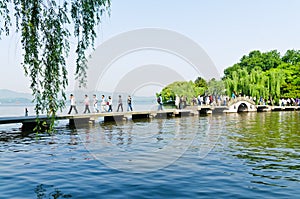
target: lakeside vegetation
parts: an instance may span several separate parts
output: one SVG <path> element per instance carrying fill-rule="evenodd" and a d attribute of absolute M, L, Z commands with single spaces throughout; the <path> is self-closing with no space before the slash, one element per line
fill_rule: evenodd
<path fill-rule="evenodd" d="M 186 96 L 188 99 L 188 103 L 194 97 L 201 95 L 205 95 L 207 96 L 212 95 L 217 96 L 224 95 L 231 96 L 233 92 L 237 95 L 244 95 L 253 97 L 257 102 L 261 98 L 268 100 L 273 104 L 278 104 L 281 98 L 300 98 L 300 50 L 288 50 L 282 57 L 277 50 L 262 52 L 256 50 L 249 53 L 249 54 L 242 57 L 239 62 L 225 69 L 223 78 L 220 80 L 212 79 L 208 81 L 199 76 L 194 82 L 192 81 L 187 82 L 185 81 L 175 82 L 166 86 L 160 93 L 161 95 L 162 93 L 163 103 L 171 99 L 175 99 L 175 95 L 182 96 Z"/>

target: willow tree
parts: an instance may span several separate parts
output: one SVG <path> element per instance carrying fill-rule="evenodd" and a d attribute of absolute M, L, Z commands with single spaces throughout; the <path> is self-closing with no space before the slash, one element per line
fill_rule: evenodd
<path fill-rule="evenodd" d="M 284 73 L 279 69 L 272 69 L 268 71 L 267 74 L 269 78 L 268 84 L 269 94 L 270 100 L 273 106 L 273 101 L 274 99 L 276 103 L 278 103 L 280 96 L 281 92 L 281 87 L 284 82 Z"/>
<path fill-rule="evenodd" d="M 232 72 L 231 74 L 231 78 L 226 78 L 225 81 L 224 79 L 227 93 L 227 95 L 231 96 L 232 93 L 237 91 L 238 90 L 239 82 L 239 76 L 238 71 L 240 71 L 240 69 L 237 70 Z"/>
<path fill-rule="evenodd" d="M 243 69 L 237 69 L 237 70 L 232 72 L 231 78 L 226 78 L 225 80 L 226 90 L 228 95 L 230 96 L 233 92 L 237 93 L 241 93 L 247 95 L 249 94 L 249 75 L 246 69 L 245 68 Z"/>
<path fill-rule="evenodd" d="M 271 69 L 265 72 L 258 68 L 255 69 L 252 69 L 249 74 L 245 69 L 240 69 L 232 73 L 232 79 L 225 79 L 226 87 L 229 94 L 234 91 L 256 98 L 256 103 L 261 97 L 265 99 L 270 99 L 273 104 L 273 99 L 277 102 L 280 97 L 280 89 L 284 81 L 284 75 L 281 69 Z"/>
<path fill-rule="evenodd" d="M 14 30 L 20 33 L 23 53 L 23 58 L 22 65 L 31 82 L 30 86 L 34 98 L 33 100 L 36 105 L 35 109 L 37 117 L 42 113 L 45 113 L 52 118 L 50 128 L 52 131 L 56 112 L 64 107 L 64 102 L 66 98 L 64 90 L 68 84 L 66 64 L 66 59 L 70 52 L 70 41 L 75 39 L 77 43 L 76 50 L 76 70 L 75 75 L 81 86 L 85 86 L 86 82 L 87 66 L 87 50 L 94 47 L 94 41 L 97 35 L 95 29 L 101 23 L 101 19 L 105 13 L 109 13 L 110 7 L 110 0 L 74 0 L 70 1 L 66 0 L 0 0 L 0 36 L 4 34 L 8 35 Z"/>
<path fill-rule="evenodd" d="M 262 75 L 263 74 L 261 70 L 255 70 L 253 69 L 249 75 L 249 95 L 255 98 L 255 99 L 259 99 L 260 95 L 261 95 L 260 91 L 264 88 L 264 84 L 263 80 Z"/>
<path fill-rule="evenodd" d="M 217 80 L 214 78 L 208 81 L 208 85 L 207 94 L 210 95 L 218 96 L 226 94 L 225 93 L 225 86 L 223 81 L 221 80 Z"/>

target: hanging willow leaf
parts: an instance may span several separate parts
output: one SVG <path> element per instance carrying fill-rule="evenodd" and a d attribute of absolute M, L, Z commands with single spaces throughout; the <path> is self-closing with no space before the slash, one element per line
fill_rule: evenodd
<path fill-rule="evenodd" d="M 40 114 L 45 113 L 51 118 L 50 131 L 54 130 L 53 129 L 55 114 L 65 106 L 66 95 L 64 91 L 68 84 L 66 64 L 66 59 L 70 52 L 70 43 L 71 37 L 75 37 L 77 41 L 77 45 L 76 52 L 77 56 L 76 61 L 76 71 L 75 75 L 81 86 L 86 86 L 87 66 L 87 62 L 86 51 L 94 47 L 94 42 L 97 35 L 95 29 L 100 22 L 103 15 L 110 12 L 110 0 L 75 0 L 71 1 L 65 0 L 60 1 L 50 0 L 0 0 L 0 16 L 1 20 L 0 27 L 0 36 L 4 33 L 9 34 L 11 28 L 21 33 L 21 41 L 23 53 L 23 60 L 22 64 L 26 75 L 30 78 L 31 83 L 30 86 L 34 98 L 33 101 L 36 104 L 35 109 L 38 125 L 40 122 L 38 118 Z M 12 25 L 11 17 L 15 17 L 16 25 Z M 35 130 L 40 131 L 39 126 Z"/>

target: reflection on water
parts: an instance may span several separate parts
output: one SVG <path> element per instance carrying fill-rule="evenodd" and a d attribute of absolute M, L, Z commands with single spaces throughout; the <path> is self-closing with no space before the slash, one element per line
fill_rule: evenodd
<path fill-rule="evenodd" d="M 51 199 L 66 198 L 70 198 L 73 196 L 70 194 L 64 194 L 63 192 L 56 188 L 55 187 L 53 191 L 52 192 L 53 186 L 47 186 L 43 184 L 40 184 L 39 186 L 38 184 L 34 191 L 36 194 L 36 198 L 39 199 L 46 199 L 44 198 Z M 46 190 L 50 188 L 52 190 Z"/>
<path fill-rule="evenodd" d="M 86 148 L 93 154 L 95 158 L 104 163 L 108 166 L 119 170 L 133 172 L 145 172 L 154 171 L 169 165 L 180 157 L 189 147 L 194 138 L 195 135 L 199 128 L 198 118 L 192 118 L 159 119 L 149 120 L 151 119 L 144 119 L 115 124 L 116 123 L 100 123 L 100 125 L 89 129 L 88 136 L 81 136 Z"/>
<path fill-rule="evenodd" d="M 119 121 L 118 124 L 114 122 L 110 122 L 108 123 L 100 123 L 101 129 L 102 129 L 104 134 L 104 138 L 107 142 L 116 144 L 118 147 L 122 147 L 124 145 L 130 145 L 132 142 L 132 134 L 130 129 L 128 130 L 127 131 L 125 127 L 126 123 L 124 121 L 122 125 Z M 91 132 L 98 132 L 99 130 L 99 128 L 95 129 L 92 130 L 95 130 Z M 94 141 L 97 142 L 97 140 Z"/>
<path fill-rule="evenodd" d="M 77 129 L 68 129 L 64 125 L 58 128 L 56 135 L 41 134 L 38 140 L 35 134 L 22 135 L 17 129 L 11 130 L 2 130 L 0 137 L 0 198 L 95 198 L 102 197 L 106 198 L 117 197 L 132 198 L 136 197 L 159 198 L 251 198 L 259 197 L 266 198 L 294 198 L 300 194 L 299 186 L 300 176 L 300 143 L 299 112 L 274 112 L 270 113 L 222 114 L 204 117 L 193 117 L 129 121 L 114 123 L 100 123 Z"/>
<path fill-rule="evenodd" d="M 279 179 L 300 182 L 300 145 L 299 112 L 288 113 L 284 112 L 278 113 L 271 113 L 236 115 L 230 118 L 231 120 L 227 128 L 227 132 L 231 134 L 227 137 L 233 141 L 230 146 L 234 157 L 246 160 L 245 164 L 251 168 L 249 174 L 259 178 L 261 180 L 251 181 L 254 183 L 259 183 L 268 185 L 286 187 L 284 181 L 278 181 Z"/>

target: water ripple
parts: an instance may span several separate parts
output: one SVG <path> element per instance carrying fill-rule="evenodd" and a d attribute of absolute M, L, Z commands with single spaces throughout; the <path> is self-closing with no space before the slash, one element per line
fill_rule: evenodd
<path fill-rule="evenodd" d="M 140 121 L 135 123 L 134 132 L 129 125 L 98 124 L 85 128 L 74 130 L 63 127 L 57 128 L 58 132 L 53 135 L 43 134 L 37 139 L 35 134 L 24 135 L 18 131 L 1 133 L 0 140 L 0 198 L 165 198 L 296 198 L 300 193 L 299 187 L 300 175 L 300 148 L 299 113 L 288 112 L 286 113 L 238 114 L 220 115 L 215 122 L 213 117 L 207 117 L 179 118 L 167 120 L 160 123 Z M 136 159 L 131 159 L 135 156 L 111 156 L 118 150 L 132 154 L 144 154 L 148 151 L 158 151 L 162 150 L 178 139 L 190 144 L 181 156 L 170 164 L 151 172 L 134 173 L 118 170 L 110 167 L 95 157 L 85 146 L 97 143 L 99 138 L 104 139 L 97 144 L 110 143 L 104 147 L 93 147 L 95 152 L 113 161 L 131 165 L 130 161 L 145 161 L 158 163 L 164 159 L 156 159 L 150 156 L 140 156 Z M 173 157 L 185 146 L 175 145 L 169 152 L 164 154 Z M 224 123 L 224 128 L 218 129 L 218 121 Z M 176 136 L 175 129 L 180 129 L 181 137 Z M 198 156 L 201 150 L 206 153 L 205 157 Z M 211 129 L 208 124 L 215 124 Z M 210 129 L 210 134 L 206 133 Z"/>

